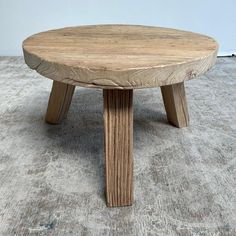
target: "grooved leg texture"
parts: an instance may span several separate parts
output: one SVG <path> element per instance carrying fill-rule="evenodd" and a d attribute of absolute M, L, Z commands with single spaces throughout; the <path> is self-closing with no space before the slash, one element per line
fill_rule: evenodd
<path fill-rule="evenodd" d="M 161 87 L 161 90 L 164 103 L 167 115 L 168 122 L 179 128 L 188 126 L 189 122 L 189 117 L 185 92 L 184 83 L 179 83 L 177 84 L 169 85 Z"/>
<path fill-rule="evenodd" d="M 60 123 L 66 116 L 68 112 L 74 92 L 75 86 L 55 81 L 53 81 L 53 84 L 48 104 L 47 112 L 45 118 L 46 123 L 56 124 Z"/>
<path fill-rule="evenodd" d="M 106 179 L 106 191 L 107 205 L 111 207 L 132 205 L 133 200 L 133 159 L 132 155 L 133 149 L 133 109 L 132 105 L 133 99 L 133 90 L 103 90 L 104 102 L 104 106 L 105 150 Z"/>

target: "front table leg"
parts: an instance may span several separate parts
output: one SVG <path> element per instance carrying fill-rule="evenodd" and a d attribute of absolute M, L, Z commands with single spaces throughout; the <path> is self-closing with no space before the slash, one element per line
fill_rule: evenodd
<path fill-rule="evenodd" d="M 104 110 L 104 124 L 105 144 L 105 148 L 106 190 L 107 206 L 112 207 L 132 205 L 133 199 L 133 128 L 133 90 L 105 89 L 103 90 Z"/>
<path fill-rule="evenodd" d="M 74 92 L 75 86 L 63 83 L 57 81 L 53 81 L 53 84 L 48 104 L 47 112 L 45 117 L 45 121 L 48 123 L 53 124 L 59 124 L 66 116 L 68 112 Z"/>
<path fill-rule="evenodd" d="M 184 82 L 176 84 L 170 85 L 169 85 L 161 87 L 162 96 L 163 98 L 167 116 L 168 121 L 175 126 L 180 128 L 188 126 L 189 122 L 189 117 L 188 113 L 186 97 L 185 93 Z"/>

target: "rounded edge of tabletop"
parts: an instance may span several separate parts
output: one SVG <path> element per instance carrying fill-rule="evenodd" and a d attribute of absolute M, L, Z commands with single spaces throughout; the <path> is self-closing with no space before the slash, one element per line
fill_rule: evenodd
<path fill-rule="evenodd" d="M 217 50 L 207 57 L 203 59 L 202 58 L 188 63 L 179 64 L 172 65 L 161 68 L 156 68 L 134 69 L 126 71 L 113 71 L 113 80 L 111 80 L 111 71 L 102 71 L 102 77 L 100 76 L 96 77 L 96 74 L 99 74 L 100 70 L 97 72 L 82 68 L 76 68 L 72 69 L 72 70 L 77 71 L 76 74 L 81 76 L 76 77 L 76 78 L 68 76 L 61 76 L 66 73 L 60 68 L 67 68 L 67 66 L 54 63 L 42 60 L 38 57 L 27 52 L 27 50 L 23 50 L 24 52 L 24 58 L 27 65 L 32 69 L 36 71 L 41 75 L 50 79 L 64 83 L 73 85 L 78 86 L 90 88 L 109 89 L 138 89 L 159 87 L 167 85 L 174 84 L 186 81 L 197 77 L 203 74 L 209 70 L 215 64 L 217 56 Z M 40 67 L 44 67 L 44 63 L 46 63 L 48 68 L 53 67 L 54 72 L 53 74 L 47 73 L 45 69 L 41 69 Z M 194 65 L 200 67 L 204 66 L 204 69 L 196 72 L 197 71 L 190 68 L 193 63 Z M 169 73 L 169 77 L 165 76 L 170 67 L 172 71 L 178 72 L 178 76 L 172 74 L 174 73 Z M 143 82 L 143 77 L 147 77 L 147 81 Z M 72 67 L 68 66 L 68 71 L 71 71 L 71 68 Z M 83 77 L 84 75 L 84 80 L 77 79 Z M 87 81 L 86 78 L 90 78 L 91 81 Z M 124 79 L 122 83 L 120 77 Z M 183 65 L 184 69 L 180 69 Z M 55 69 L 56 66 L 59 69 Z M 31 61 L 29 64 L 29 60 Z M 34 61 L 32 64 L 32 60 Z"/>
<path fill-rule="evenodd" d="M 22 42 L 22 46 L 25 62 L 31 69 L 36 70 L 39 74 L 50 79 L 64 83 L 82 87 L 106 89 L 132 89 L 153 88 L 183 82 L 192 79 L 205 73 L 215 64 L 219 47 L 218 42 L 212 37 L 202 34 L 189 31 L 174 29 L 174 30 L 191 33 L 207 38 L 215 44 L 215 49 L 203 57 L 198 57 L 194 60 L 184 61 L 179 63 L 175 63 L 164 66 L 140 67 L 112 70 L 109 69 L 93 68 L 78 66 L 74 67 L 69 65 L 51 61 L 41 57 L 27 50 L 27 41 L 36 36 L 42 33 L 69 28 L 76 28 L 77 26 L 73 27 L 67 27 L 39 32 L 28 37 Z M 163 75 L 169 68 L 178 71 L 178 67 L 182 67 L 186 67 L 186 70 L 182 72 L 182 78 L 178 76 L 174 78 L 169 78 L 165 79 Z M 69 73 L 71 71 L 77 72 L 77 78 L 63 75 L 68 73 L 61 73 L 60 67 L 61 68 Z M 139 74 L 145 76 L 145 77 L 150 76 L 145 84 L 140 78 L 133 78 Z M 203 69 L 195 71 L 187 67 L 194 65 L 199 65 Z M 51 68 L 58 69 L 58 72 L 54 74 L 47 72 L 46 68 Z M 86 78 L 93 77 L 96 74 L 100 75 L 98 79 L 94 78 L 90 81 Z M 80 27 L 97 26 L 95 25 L 85 25 Z M 129 26 L 141 26 L 143 25 L 126 25 Z M 147 27 L 156 28 L 155 26 L 143 26 Z M 123 75 L 126 79 L 121 79 Z M 41 68 L 46 64 L 44 69 Z M 87 79 L 86 80 L 82 78 L 83 76 Z M 168 30 L 172 28 L 164 28 Z M 115 78 L 114 82 L 111 78 Z M 104 25 L 99 25 L 98 26 L 106 26 Z M 108 79 L 104 78 L 107 76 Z M 119 25 L 124 25 L 120 24 L 116 24 Z M 160 28 L 164 27 L 157 27 Z"/>

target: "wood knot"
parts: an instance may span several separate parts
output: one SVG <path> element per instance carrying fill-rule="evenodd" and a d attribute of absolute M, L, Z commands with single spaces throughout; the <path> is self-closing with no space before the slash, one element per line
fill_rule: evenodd
<path fill-rule="evenodd" d="M 195 72 L 193 71 L 195 70 L 188 70 L 190 71 L 186 71 L 188 72 L 186 73 L 188 78 L 191 78 L 196 77 L 197 73 Z"/>

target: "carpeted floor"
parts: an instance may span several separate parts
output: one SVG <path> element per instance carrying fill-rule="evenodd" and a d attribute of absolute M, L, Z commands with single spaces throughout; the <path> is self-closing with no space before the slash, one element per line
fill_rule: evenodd
<path fill-rule="evenodd" d="M 52 81 L 42 77 L 35 72 L 28 69 L 21 57 L 0 57 L 0 235 L 55 235 L 59 236 L 70 235 L 132 235 L 189 236 L 232 236 L 236 235 L 236 58 L 219 58 L 214 69 L 198 79 L 186 82 L 186 87 L 191 123 L 188 128 L 178 129 L 167 123 L 159 89 L 136 90 L 134 94 L 134 150 L 135 202 L 132 207 L 116 208 L 106 208 L 104 196 L 104 184 L 102 91 L 77 87 L 68 117 L 60 126 L 52 126 L 44 123 L 43 117 L 45 112 Z"/>

